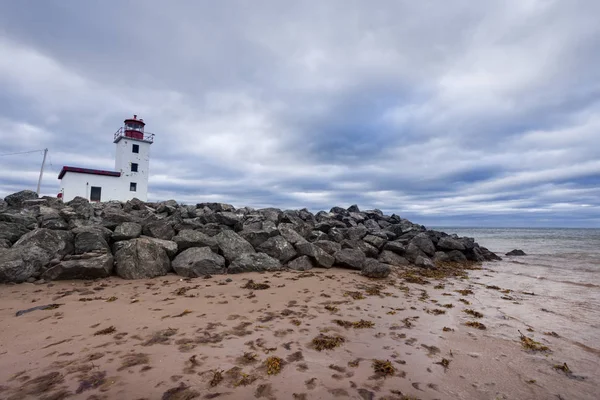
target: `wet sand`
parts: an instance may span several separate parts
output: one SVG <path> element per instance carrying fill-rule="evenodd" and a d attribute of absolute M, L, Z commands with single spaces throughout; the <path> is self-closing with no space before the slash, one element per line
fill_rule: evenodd
<path fill-rule="evenodd" d="M 174 275 L 148 280 L 127 281 L 116 278 L 94 281 L 61 281 L 44 284 L 0 285 L 0 399 L 261 399 L 409 399 L 598 399 L 600 368 L 599 343 L 580 343 L 561 336 L 561 326 L 552 326 L 552 319 L 525 311 L 533 296 L 504 287 L 493 287 L 494 270 L 470 271 L 467 280 L 456 277 L 422 283 L 407 283 L 396 271 L 386 280 L 370 280 L 346 269 L 316 270 L 305 272 L 256 273 L 184 280 Z M 518 330 L 550 351 L 526 351 L 522 346 Z M 58 308 L 34 311 L 15 317 L 17 311 L 48 304 L 59 304 Z M 315 337 L 326 338 L 336 348 L 319 350 L 312 342 Z M 464 325 L 468 321 L 483 323 L 486 331 Z M 464 311 L 470 309 L 484 315 L 478 318 Z M 250 279 L 259 286 L 244 288 Z M 530 320 L 512 315 L 535 315 Z M 567 363 L 568 370 L 553 368 Z"/>

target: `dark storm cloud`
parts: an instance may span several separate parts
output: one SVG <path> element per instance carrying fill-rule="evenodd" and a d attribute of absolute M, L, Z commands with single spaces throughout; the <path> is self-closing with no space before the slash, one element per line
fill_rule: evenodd
<path fill-rule="evenodd" d="M 135 113 L 147 119 L 148 130 L 157 134 L 153 147 L 149 198 L 156 200 L 174 198 L 184 202 L 223 201 L 242 206 L 321 209 L 356 203 L 363 208 L 377 207 L 430 225 L 529 225 L 598 226 L 600 222 L 600 68 L 600 28 L 596 22 L 600 3 L 591 0 L 555 1 L 550 0 L 413 2 L 382 1 L 372 4 L 356 1 L 331 2 L 227 1 L 216 3 L 188 1 L 27 1 L 0 3 L 0 154 L 49 148 L 50 161 L 42 186 L 47 195 L 58 192 L 57 174 L 63 164 L 111 169 L 114 165 L 112 135 L 123 118 Z M 36 185 L 40 153 L 0 157 L 0 195 Z"/>

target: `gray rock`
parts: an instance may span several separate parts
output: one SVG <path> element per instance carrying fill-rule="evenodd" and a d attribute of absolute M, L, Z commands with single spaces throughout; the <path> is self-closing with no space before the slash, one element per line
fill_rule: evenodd
<path fill-rule="evenodd" d="M 110 252 L 110 248 L 107 242 L 102 234 L 98 231 L 88 231 L 86 232 L 82 232 L 76 235 L 74 242 L 75 250 L 75 254 L 81 254 L 91 252 L 97 250 L 104 252 Z"/>
<path fill-rule="evenodd" d="M 335 258 L 327 253 L 322 249 L 312 243 L 307 242 L 301 243 L 294 245 L 299 255 L 304 255 L 312 258 L 315 262 L 317 266 L 325 268 L 331 268 L 335 262 Z"/>
<path fill-rule="evenodd" d="M 378 249 L 371 245 L 361 240 L 356 241 L 344 240 L 341 244 L 343 248 L 350 248 L 362 251 L 367 257 L 372 258 L 377 258 L 379 254 Z"/>
<path fill-rule="evenodd" d="M 15 223 L 15 224 L 20 225 L 29 230 L 34 229 L 38 227 L 38 221 L 36 218 L 34 213 L 24 211 L 16 212 L 8 212 L 0 213 L 0 221 Z"/>
<path fill-rule="evenodd" d="M 217 252 L 219 247 L 216 239 L 205 234 L 199 231 L 193 230 L 182 230 L 176 235 L 172 239 L 176 244 L 177 242 L 178 250 L 181 252 L 189 248 L 196 247 L 209 247 L 212 251 Z"/>
<path fill-rule="evenodd" d="M 11 242 L 6 239 L 0 239 L 0 249 L 6 248 L 10 248 L 11 246 Z"/>
<path fill-rule="evenodd" d="M 172 260 L 176 255 L 177 254 L 179 249 L 177 243 L 173 241 L 166 240 L 155 238 L 148 237 L 144 236 L 140 236 L 143 238 L 146 238 L 152 241 L 161 247 L 166 252 L 168 257 Z"/>
<path fill-rule="evenodd" d="M 449 236 L 445 236 L 445 237 L 440 238 L 437 244 L 437 248 L 443 251 L 447 251 L 456 250 L 462 251 L 465 250 L 465 246 L 460 241 Z"/>
<path fill-rule="evenodd" d="M 466 256 L 460 251 L 456 250 L 453 250 L 446 253 L 442 252 L 436 252 L 434 258 L 434 262 L 444 262 L 461 263 L 465 263 L 468 261 Z"/>
<path fill-rule="evenodd" d="M 372 219 L 368 219 L 363 222 L 363 223 L 366 228 L 371 232 L 376 232 L 381 230 L 381 228 L 378 223 L 378 222 Z"/>
<path fill-rule="evenodd" d="M 406 247 L 405 244 L 399 241 L 390 241 L 385 244 L 383 248 L 384 250 L 388 250 L 393 252 L 399 255 L 403 255 L 406 251 Z"/>
<path fill-rule="evenodd" d="M 4 200 L 8 205 L 9 207 L 18 208 L 22 208 L 27 200 L 31 200 L 38 199 L 38 196 L 36 192 L 29 190 L 25 190 L 18 192 L 14 193 L 4 198 Z"/>
<path fill-rule="evenodd" d="M 274 271 L 281 270 L 282 266 L 279 260 L 275 259 L 264 253 L 245 253 L 236 258 L 229 266 L 226 272 L 232 274 L 235 273 L 269 271 Z"/>
<path fill-rule="evenodd" d="M 365 264 L 367 258 L 361 250 L 345 248 L 340 250 L 334 254 L 335 260 L 335 264 L 342 267 L 347 268 L 358 270 L 361 270 Z"/>
<path fill-rule="evenodd" d="M 53 230 L 42 228 L 38 228 L 21 237 L 13 246 L 13 248 L 18 248 L 24 253 L 28 252 L 32 247 L 40 248 L 45 254 L 43 266 L 47 265 L 53 258 L 61 257 L 67 254 L 72 254 L 74 250 L 74 246 L 73 243 L 74 237 L 73 233 L 67 231 Z"/>
<path fill-rule="evenodd" d="M 148 238 L 139 238 L 120 242 L 120 247 L 115 255 L 115 270 L 117 275 L 125 279 L 138 279 L 151 278 L 166 275 L 171 269 L 170 261 L 164 249 L 159 245 Z"/>
<path fill-rule="evenodd" d="M 306 271 L 311 269 L 315 267 L 315 263 L 310 257 L 306 256 L 301 256 L 289 262 L 287 265 L 288 268 L 293 270 L 300 271 Z"/>
<path fill-rule="evenodd" d="M 117 241 L 128 240 L 137 238 L 141 235 L 142 231 L 142 227 L 140 224 L 133 222 L 124 222 L 117 226 L 112 234 L 112 240 Z"/>
<path fill-rule="evenodd" d="M 433 256 L 435 253 L 435 246 L 430 238 L 427 233 L 422 232 L 424 233 L 420 233 L 413 238 L 410 243 L 415 245 L 424 253 L 429 256 Z"/>
<path fill-rule="evenodd" d="M 21 248 L 0 249 L 0 282 L 13 282 L 17 283 L 24 282 L 40 271 L 42 267 L 48 263 L 48 254 L 42 248 L 35 246 L 31 246 L 25 251 Z"/>
<path fill-rule="evenodd" d="M 175 236 L 175 232 L 173 228 L 169 222 L 165 220 L 158 220 L 148 224 L 143 227 L 143 234 L 146 236 L 152 237 L 165 240 L 171 240 Z"/>
<path fill-rule="evenodd" d="M 383 250 L 380 254 L 378 258 L 379 262 L 395 266 L 400 266 L 409 265 L 409 261 L 404 257 L 396 253 L 389 250 Z"/>
<path fill-rule="evenodd" d="M 21 237 L 29 232 L 29 230 L 25 226 L 18 224 L 10 222 L 0 221 L 0 240 L 3 239 L 8 241 L 11 243 L 15 243 Z"/>
<path fill-rule="evenodd" d="M 240 256 L 245 253 L 255 253 L 254 247 L 247 241 L 236 233 L 230 230 L 224 231 L 215 236 L 220 250 L 226 260 L 230 263 Z"/>
<path fill-rule="evenodd" d="M 511 251 L 507 253 L 506 252 L 506 256 L 526 256 L 526 253 L 522 250 L 519 249 L 515 249 Z"/>
<path fill-rule="evenodd" d="M 363 225 L 357 225 L 359 226 L 349 228 L 347 229 L 346 234 L 347 239 L 351 241 L 355 241 L 362 240 L 368 233 L 368 232 L 367 228 Z"/>
<path fill-rule="evenodd" d="M 245 230 L 239 231 L 239 235 L 249 242 L 255 249 L 272 236 L 270 232 L 263 230 L 253 230 L 249 231 Z M 261 225 L 262 227 L 262 222 Z"/>
<path fill-rule="evenodd" d="M 281 236 L 282 236 L 290 243 L 294 245 L 296 245 L 301 243 L 305 243 L 309 242 L 296 231 L 287 225 L 281 224 L 277 227 L 280 232 Z"/>
<path fill-rule="evenodd" d="M 112 254 L 106 253 L 104 254 L 96 254 L 89 258 L 75 259 L 61 262 L 49 268 L 42 274 L 42 278 L 46 280 L 84 279 L 89 279 L 104 278 L 110 276 L 113 270 L 113 266 L 114 260 Z"/>
<path fill-rule="evenodd" d="M 372 259 L 367 259 L 361 271 L 361 275 L 371 278 L 378 278 L 376 279 L 386 278 L 390 274 L 391 270 L 390 266 L 379 262 L 379 261 Z"/>
<path fill-rule="evenodd" d="M 293 245 L 288 242 L 284 237 L 280 236 L 276 236 L 268 239 L 258 246 L 256 249 L 257 250 L 266 254 L 278 260 L 283 263 L 287 262 L 295 257 L 296 257 L 297 253 Z"/>
<path fill-rule="evenodd" d="M 313 242 L 315 245 L 321 248 L 328 253 L 328 254 L 333 255 L 342 248 L 340 244 L 332 241 L 326 240 L 321 240 Z"/>
<path fill-rule="evenodd" d="M 209 247 L 192 247 L 182 252 L 173 260 L 172 264 L 173 268 L 178 275 L 186 277 L 198 277 L 207 275 L 220 274 L 225 273 L 225 259 L 221 256 L 212 251 Z"/>
<path fill-rule="evenodd" d="M 436 267 L 432 260 L 428 257 L 418 256 L 414 264 L 418 267 L 424 268 L 427 269 L 436 269 Z"/>
<path fill-rule="evenodd" d="M 363 241 L 369 244 L 378 249 L 381 249 L 387 242 L 387 240 L 377 236 L 371 235 L 366 235 L 363 239 Z"/>
<path fill-rule="evenodd" d="M 412 243 L 412 242 L 408 244 L 404 253 L 404 257 L 413 263 L 417 260 L 417 258 L 421 256 L 423 257 L 427 257 L 425 253 L 414 243 Z"/>
<path fill-rule="evenodd" d="M 72 200 L 67 203 L 68 206 L 73 213 L 73 217 L 80 219 L 88 219 L 94 216 L 94 209 L 92 205 L 88 200 L 82 197 L 77 196 Z M 64 209 L 60 211 L 68 211 Z M 69 218 L 64 218 L 68 220 L 69 222 Z M 60 214 L 64 216 L 64 214 Z"/>

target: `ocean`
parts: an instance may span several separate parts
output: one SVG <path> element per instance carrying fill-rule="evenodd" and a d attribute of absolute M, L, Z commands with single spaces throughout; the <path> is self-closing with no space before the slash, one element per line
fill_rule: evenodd
<path fill-rule="evenodd" d="M 535 293 L 527 299 L 526 306 L 503 307 L 507 319 L 514 319 L 551 327 L 579 347 L 589 353 L 592 359 L 600 360 L 600 297 L 600 229 L 459 228 L 434 228 L 450 234 L 473 237 L 482 246 L 486 247 L 503 258 L 502 261 L 485 263 L 484 268 L 495 273 L 491 274 L 484 272 L 476 274 L 486 285 L 495 285 L 518 292 Z M 514 249 L 522 249 L 528 256 L 516 257 L 505 256 L 505 253 Z"/>

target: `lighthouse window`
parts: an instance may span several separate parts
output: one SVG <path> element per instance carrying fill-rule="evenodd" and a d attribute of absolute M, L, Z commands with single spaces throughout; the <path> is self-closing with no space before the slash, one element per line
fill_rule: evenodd
<path fill-rule="evenodd" d="M 132 163 L 131 166 L 131 171 L 134 172 L 138 172 L 138 164 L 136 163 Z"/>
<path fill-rule="evenodd" d="M 130 191 L 131 191 L 135 192 L 137 189 L 137 183 L 133 182 L 131 182 L 130 185 Z"/>
<path fill-rule="evenodd" d="M 132 147 L 132 153 L 139 153 L 139 145 L 137 144 L 133 144 Z"/>

